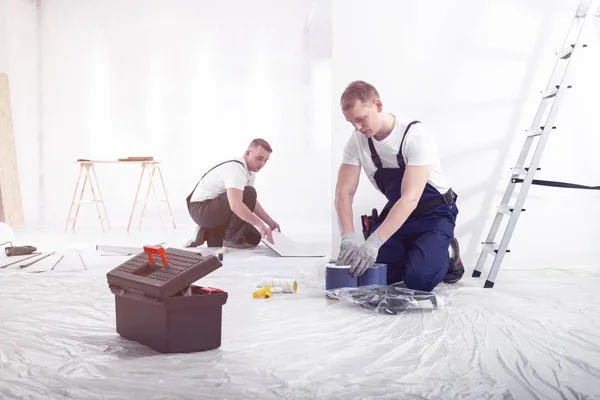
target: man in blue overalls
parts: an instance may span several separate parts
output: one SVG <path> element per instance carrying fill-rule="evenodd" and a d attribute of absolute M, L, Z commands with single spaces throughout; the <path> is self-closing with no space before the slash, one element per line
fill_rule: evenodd
<path fill-rule="evenodd" d="M 379 94 L 373 86 L 363 81 L 356 81 L 348 85 L 341 97 L 341 105 L 344 116 L 353 126 L 355 130 L 346 144 L 336 186 L 336 208 L 342 236 L 340 251 L 337 261 L 337 265 L 350 265 L 350 272 L 357 276 L 361 275 L 376 262 L 388 264 L 388 285 L 402 280 L 409 289 L 432 291 L 441 281 L 453 283 L 459 280 L 464 272 L 454 231 L 458 210 L 455 202 L 456 196 L 442 171 L 436 143 L 432 134 L 418 121 L 404 121 L 389 113 L 384 112 Z M 356 243 L 353 222 L 352 203 L 359 181 L 361 166 L 373 185 L 385 195 L 388 201 L 375 225 L 369 229 L 366 241 L 360 246 Z"/>

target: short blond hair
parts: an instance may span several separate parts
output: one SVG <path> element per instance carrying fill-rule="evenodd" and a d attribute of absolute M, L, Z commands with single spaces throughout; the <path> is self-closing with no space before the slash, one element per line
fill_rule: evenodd
<path fill-rule="evenodd" d="M 346 111 L 354 106 L 357 100 L 359 100 L 364 103 L 369 102 L 374 104 L 376 99 L 377 100 L 381 98 L 376 88 L 372 85 L 363 81 L 352 81 L 346 88 L 342 94 L 341 99 L 341 104 L 342 110 Z"/>
<path fill-rule="evenodd" d="M 249 148 L 254 148 L 261 147 L 263 148 L 270 153 L 274 152 L 273 151 L 269 143 L 265 140 L 260 138 L 256 138 L 250 143 Z"/>

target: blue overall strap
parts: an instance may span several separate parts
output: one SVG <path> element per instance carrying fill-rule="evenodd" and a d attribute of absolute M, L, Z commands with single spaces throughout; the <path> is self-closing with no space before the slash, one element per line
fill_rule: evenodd
<path fill-rule="evenodd" d="M 368 143 L 371 155 L 371 158 L 377 168 L 378 169 L 382 168 L 382 163 L 380 158 L 374 146 L 372 138 L 368 138 Z M 403 135 L 399 149 L 399 153 L 397 155 L 397 159 L 399 167 L 405 167 L 404 161 L 402 157 L 402 146 L 406 135 L 410 128 L 413 124 L 420 123 L 420 121 L 413 121 L 409 123 Z"/>
<path fill-rule="evenodd" d="M 377 152 L 376 152 L 372 138 L 369 138 L 368 141 L 372 161 L 373 161 L 377 169 L 383 168 L 382 167 L 382 163 L 380 158 Z"/>
<path fill-rule="evenodd" d="M 397 160 L 399 167 L 403 168 L 405 165 L 402 155 L 402 148 L 406 135 L 413 124 L 420 123 L 420 121 L 412 121 L 412 122 L 408 124 L 407 128 L 406 128 L 401 141 L 398 154 L 397 155 Z"/>

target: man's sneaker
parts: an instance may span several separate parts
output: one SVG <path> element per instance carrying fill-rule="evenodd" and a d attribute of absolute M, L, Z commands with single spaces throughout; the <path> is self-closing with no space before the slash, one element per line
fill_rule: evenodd
<path fill-rule="evenodd" d="M 228 240 L 223 240 L 223 247 L 225 247 L 237 249 L 248 249 L 256 247 L 256 246 L 243 241 L 240 243 L 235 242 Z"/>
<path fill-rule="evenodd" d="M 201 245 L 205 243 L 204 242 L 208 240 L 208 230 L 197 225 L 196 226 L 193 237 L 183 246 L 187 248 L 194 247 L 202 246 Z"/>
<path fill-rule="evenodd" d="M 453 238 L 450 243 L 452 250 L 452 255 L 450 258 L 450 265 L 448 271 L 444 277 L 443 282 L 448 283 L 455 283 L 459 281 L 462 277 L 465 271 L 464 266 L 461 260 L 460 255 L 459 245 L 457 239 Z"/>

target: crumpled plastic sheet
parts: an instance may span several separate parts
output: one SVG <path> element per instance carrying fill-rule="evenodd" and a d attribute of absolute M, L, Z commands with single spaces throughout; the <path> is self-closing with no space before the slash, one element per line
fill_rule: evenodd
<path fill-rule="evenodd" d="M 185 354 L 160 354 L 136 342 L 122 338 L 116 333 L 114 296 L 106 283 L 106 273 L 127 258 L 116 256 L 99 256 L 93 250 L 77 255 L 68 253 L 54 271 L 33 273 L 16 269 L 0 269 L 0 399 L 89 399 L 96 400 L 145 399 L 459 399 L 464 400 L 499 399 L 600 399 L 600 266 L 569 266 L 558 268 L 532 266 L 504 267 L 494 289 L 483 289 L 484 279 L 470 278 L 470 270 L 458 284 L 441 284 L 433 291 L 444 303 L 444 308 L 387 315 L 359 309 L 325 298 L 324 281 L 326 259 L 281 258 L 263 246 L 257 250 L 226 252 L 223 266 L 198 282 L 203 285 L 227 290 L 229 297 L 223 308 L 222 347 L 210 351 Z M 269 299 L 252 299 L 258 281 L 266 277 L 297 278 L 298 293 L 276 293 Z M 40 243 L 21 239 L 22 243 Z"/>
<path fill-rule="evenodd" d="M 332 289 L 325 292 L 329 299 L 338 300 L 345 304 L 364 310 L 372 311 L 381 314 L 395 315 L 400 313 L 418 310 L 428 310 L 441 309 L 444 305 L 442 299 L 433 293 L 429 292 L 409 289 L 401 283 L 387 286 L 377 285 L 369 285 L 358 287 L 352 287 Z"/>

